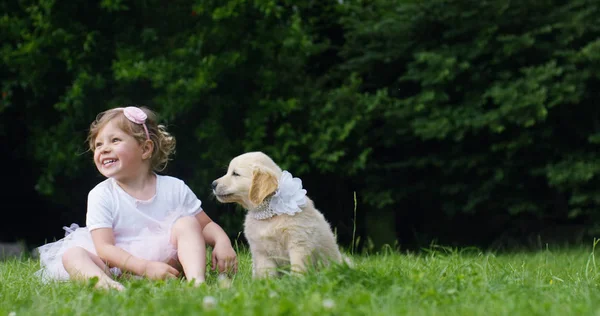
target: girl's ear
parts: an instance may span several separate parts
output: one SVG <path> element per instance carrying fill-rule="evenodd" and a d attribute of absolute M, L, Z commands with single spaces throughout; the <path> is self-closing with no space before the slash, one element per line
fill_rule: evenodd
<path fill-rule="evenodd" d="M 143 149 L 142 157 L 144 160 L 149 159 L 151 158 L 153 153 L 154 147 L 154 143 L 150 140 L 145 140 L 143 144 L 142 145 L 142 151 Z"/>
<path fill-rule="evenodd" d="M 255 169 L 253 172 L 252 181 L 249 191 L 249 200 L 253 203 L 257 205 L 261 204 L 266 197 L 275 192 L 278 186 L 278 182 L 275 176 L 259 169 Z"/>

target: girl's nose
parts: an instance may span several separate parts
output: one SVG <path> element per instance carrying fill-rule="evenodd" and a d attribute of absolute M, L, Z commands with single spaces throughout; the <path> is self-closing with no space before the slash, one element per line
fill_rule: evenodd
<path fill-rule="evenodd" d="M 110 151 L 111 149 L 109 145 L 102 145 L 101 147 L 96 150 L 100 150 L 101 153 L 105 153 Z"/>

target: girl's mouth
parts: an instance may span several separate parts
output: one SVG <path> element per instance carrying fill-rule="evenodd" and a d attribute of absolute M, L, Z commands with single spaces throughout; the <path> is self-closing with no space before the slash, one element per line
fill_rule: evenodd
<path fill-rule="evenodd" d="M 102 160 L 102 165 L 105 167 L 109 166 L 116 162 L 117 160 L 118 159 L 114 159 L 110 158 L 112 159 L 106 159 Z"/>

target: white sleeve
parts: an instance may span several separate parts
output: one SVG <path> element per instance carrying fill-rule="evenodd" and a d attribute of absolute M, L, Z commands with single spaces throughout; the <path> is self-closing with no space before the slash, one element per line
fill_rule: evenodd
<path fill-rule="evenodd" d="M 86 221 L 86 226 L 89 231 L 100 228 L 112 228 L 114 215 L 112 211 L 113 209 L 110 196 L 106 190 L 96 190 L 98 189 L 90 191 L 88 195 Z"/>
<path fill-rule="evenodd" d="M 181 206 L 185 213 L 189 215 L 195 215 L 201 212 L 202 210 L 201 206 L 201 202 L 190 188 L 181 180 L 180 192 L 181 200 Z"/>

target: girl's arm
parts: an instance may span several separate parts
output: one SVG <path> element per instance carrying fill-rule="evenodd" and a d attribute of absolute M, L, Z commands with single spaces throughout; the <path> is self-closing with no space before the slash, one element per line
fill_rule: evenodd
<path fill-rule="evenodd" d="M 196 215 L 196 218 L 200 224 L 202 228 L 204 238 L 206 243 L 214 247 L 218 244 L 222 243 L 231 245 L 230 239 L 224 231 L 219 225 L 212 221 L 210 217 L 203 211 L 202 211 Z"/>
<path fill-rule="evenodd" d="M 237 272 L 237 261 L 236 254 L 229 238 L 222 228 L 216 223 L 212 221 L 208 215 L 203 211 L 202 211 L 196 215 L 196 218 L 199 222 L 202 228 L 203 236 L 207 244 L 211 245 L 213 247 L 212 256 L 212 268 L 213 270 L 218 267 L 218 271 L 222 273 L 225 272 Z"/>
<path fill-rule="evenodd" d="M 128 271 L 141 276 L 145 275 L 153 279 L 163 279 L 171 276 L 176 277 L 179 273 L 176 269 L 165 263 L 150 261 L 133 256 L 128 252 L 115 245 L 113 230 L 110 228 L 101 228 L 90 231 L 96 250 L 98 256 L 111 267 L 117 267 L 123 271 Z"/>

